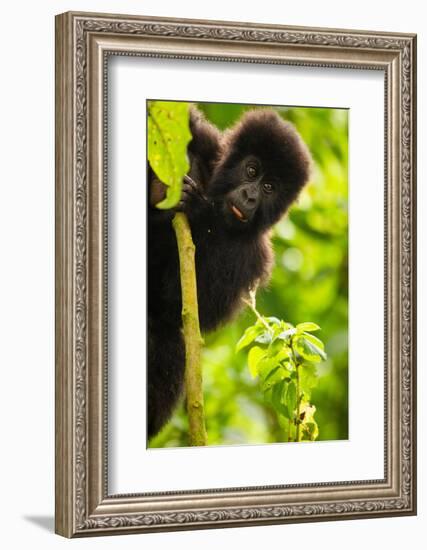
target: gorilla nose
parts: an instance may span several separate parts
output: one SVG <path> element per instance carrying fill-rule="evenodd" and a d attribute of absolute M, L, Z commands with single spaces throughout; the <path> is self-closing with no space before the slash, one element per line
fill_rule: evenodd
<path fill-rule="evenodd" d="M 245 203 L 249 208 L 253 208 L 256 206 L 258 197 L 258 190 L 253 186 L 244 187 L 242 190 L 242 196 Z"/>

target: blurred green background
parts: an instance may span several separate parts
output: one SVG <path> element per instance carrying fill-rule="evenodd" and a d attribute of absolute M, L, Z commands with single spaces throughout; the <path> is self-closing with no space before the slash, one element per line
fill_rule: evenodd
<path fill-rule="evenodd" d="M 276 262 L 269 288 L 258 291 L 257 308 L 264 315 L 277 317 L 295 324 L 306 321 L 316 322 L 321 328 L 318 334 L 325 344 L 328 359 L 317 367 L 321 379 L 312 396 L 312 403 L 318 408 L 315 415 L 319 428 L 319 440 L 339 440 L 348 438 L 348 111 L 344 109 L 287 107 L 274 107 L 283 118 L 293 123 L 310 149 L 314 162 L 314 168 L 311 180 L 289 212 L 273 229 L 273 240 Z M 236 321 L 205 337 L 203 364 L 206 423 L 209 445 L 247 444 L 277 442 L 283 441 L 284 436 L 275 413 L 265 402 L 257 380 L 253 380 L 249 373 L 244 352 L 235 353 L 235 345 L 247 326 L 254 323 L 253 314 L 245 309 Z M 186 446 L 188 429 L 186 415 L 182 404 L 171 420 L 150 443 L 149 448 Z M 198 103 L 198 108 L 204 112 L 207 118 L 222 130 L 236 122 L 246 110 L 257 107 L 253 105 Z"/>

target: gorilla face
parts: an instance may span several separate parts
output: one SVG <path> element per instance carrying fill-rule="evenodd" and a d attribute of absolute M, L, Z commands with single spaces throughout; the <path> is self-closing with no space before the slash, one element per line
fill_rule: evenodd
<path fill-rule="evenodd" d="M 268 229 L 278 221 L 295 199 L 308 178 L 310 163 L 310 158 L 305 146 L 292 125 L 283 121 L 275 112 L 259 110 L 247 113 L 239 124 L 225 135 L 223 146 L 225 153 L 214 171 L 208 192 L 222 215 L 227 229 L 245 232 L 256 232 Z"/>
<path fill-rule="evenodd" d="M 223 211 L 226 222 L 233 227 L 245 230 L 250 227 L 263 225 L 262 220 L 267 226 L 272 222 L 272 210 L 281 210 L 279 193 L 280 183 L 270 176 L 258 157 L 251 155 L 239 161 L 229 173 L 230 179 L 230 190 L 223 196 Z"/>
<path fill-rule="evenodd" d="M 230 168 L 218 173 L 217 178 L 228 184 L 218 184 L 218 188 L 222 190 L 221 194 L 215 194 L 214 200 L 223 217 L 225 223 L 228 228 L 236 231 L 255 232 L 266 229 L 275 224 L 286 211 L 295 198 L 295 192 L 291 182 L 283 179 L 266 167 L 260 158 L 254 155 L 250 155 L 237 162 Z"/>

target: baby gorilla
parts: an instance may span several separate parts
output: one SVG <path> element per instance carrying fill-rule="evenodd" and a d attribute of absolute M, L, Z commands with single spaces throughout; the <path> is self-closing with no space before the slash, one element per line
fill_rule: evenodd
<path fill-rule="evenodd" d="M 192 108 L 190 114 L 190 127 L 193 138 L 188 147 L 191 170 L 184 180 L 182 198 L 178 208 L 186 213 L 189 220 L 196 249 L 196 269 L 200 325 L 202 331 L 211 331 L 232 318 L 242 308 L 242 299 L 255 284 L 265 285 L 270 277 L 273 261 L 269 230 L 284 214 L 308 180 L 311 161 L 309 152 L 293 126 L 285 121 L 273 110 L 263 109 L 247 112 L 233 128 L 222 134 L 204 119 L 200 112 Z M 177 245 L 171 222 L 173 212 L 158 211 L 154 206 L 164 195 L 164 188 L 149 167 L 150 199 L 148 233 L 148 437 L 154 437 L 169 419 L 183 392 L 185 352 L 181 329 L 181 294 Z"/>

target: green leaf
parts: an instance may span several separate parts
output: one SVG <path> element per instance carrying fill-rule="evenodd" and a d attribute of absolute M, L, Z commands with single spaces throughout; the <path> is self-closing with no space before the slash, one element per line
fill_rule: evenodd
<path fill-rule="evenodd" d="M 314 441 L 318 436 L 319 432 L 317 423 L 314 418 L 314 414 L 316 410 L 316 407 L 307 402 L 302 402 L 300 408 L 300 417 L 302 436 L 302 440 Z"/>
<path fill-rule="evenodd" d="M 187 155 L 187 147 L 192 137 L 189 127 L 189 104 L 184 102 L 151 101 L 148 105 L 148 159 L 151 166 L 156 175 L 167 187 L 165 199 L 156 205 L 159 209 L 166 209 L 174 207 L 179 201 L 181 196 L 182 180 L 189 170 L 189 163 Z"/>
<path fill-rule="evenodd" d="M 281 370 L 280 364 L 272 368 L 267 367 L 264 371 L 264 369 L 260 368 L 259 373 L 262 378 L 264 383 L 269 383 L 268 387 L 263 388 L 264 392 L 277 382 L 285 378 L 285 376 L 281 376 L 280 370 Z M 268 360 L 269 364 L 271 360 Z"/>
<path fill-rule="evenodd" d="M 291 350 L 286 346 L 281 345 L 277 350 L 275 354 L 271 356 L 270 352 L 271 348 L 274 348 L 274 344 L 268 348 L 268 355 L 278 363 L 281 363 L 285 361 L 289 363 L 291 355 Z"/>
<path fill-rule="evenodd" d="M 310 398 L 311 393 L 311 389 L 317 385 L 318 379 L 317 371 L 315 365 L 311 363 L 305 363 L 299 367 L 300 389 L 304 394 L 306 398 Z"/>
<path fill-rule="evenodd" d="M 275 410 L 280 414 L 287 418 L 291 418 L 289 416 L 287 407 L 283 404 L 284 398 L 284 394 L 286 393 L 287 381 L 283 380 L 273 386 L 271 402 Z"/>
<path fill-rule="evenodd" d="M 255 338 L 255 340 L 257 343 L 266 344 L 270 344 L 272 340 L 272 335 L 270 332 L 266 331 L 264 332 Z"/>
<path fill-rule="evenodd" d="M 249 371 L 254 379 L 258 375 L 258 365 L 261 360 L 265 355 L 265 350 L 257 346 L 255 346 L 250 349 L 248 356 L 248 363 Z"/>
<path fill-rule="evenodd" d="M 319 432 L 317 423 L 314 421 L 312 422 L 308 422 L 302 425 L 303 435 L 303 439 L 306 439 L 310 441 L 313 441 L 317 439 Z"/>
<path fill-rule="evenodd" d="M 274 357 L 279 355 L 280 354 L 281 359 L 285 359 L 286 358 L 290 355 L 291 351 L 289 347 L 281 340 L 274 340 L 274 338 L 273 337 L 270 343 L 269 341 L 268 352 L 269 357 Z"/>
<path fill-rule="evenodd" d="M 289 417 L 293 419 L 294 415 L 297 403 L 297 394 L 296 387 L 295 383 L 291 381 L 288 385 L 286 395 L 286 403 L 288 410 Z"/>
<path fill-rule="evenodd" d="M 283 390 L 285 383 L 282 381 L 278 382 L 280 383 L 275 384 L 272 390 L 272 403 L 275 408 L 280 408 Z"/>
<path fill-rule="evenodd" d="M 236 353 L 242 349 L 252 343 L 258 335 L 266 329 L 263 326 L 255 325 L 247 328 L 242 336 L 238 342 L 236 346 Z"/>
<path fill-rule="evenodd" d="M 280 366 L 280 357 L 276 356 L 270 357 L 266 352 L 265 356 L 260 363 L 258 371 L 262 379 L 265 380 L 269 375 L 270 371 Z M 266 351 L 263 347 L 264 352 Z"/>
<path fill-rule="evenodd" d="M 322 349 L 307 338 L 307 336 L 299 336 L 294 342 L 294 346 L 298 354 L 304 359 L 311 362 L 318 362 L 322 359 L 326 359 L 326 355 Z"/>
<path fill-rule="evenodd" d="M 313 335 L 312 334 L 304 333 L 304 337 L 312 343 L 317 346 L 323 350 L 324 350 L 324 344 L 320 339 Z"/>
<path fill-rule="evenodd" d="M 292 327 L 280 333 L 277 337 L 278 339 L 287 340 L 297 332 L 296 328 Z"/>
<path fill-rule="evenodd" d="M 268 390 L 276 384 L 281 381 L 289 378 L 290 372 L 283 366 L 279 364 L 271 366 L 272 359 L 268 359 L 266 360 L 262 360 L 259 365 L 258 371 L 262 379 L 262 383 L 261 388 L 264 392 Z M 265 367 L 265 363 L 269 363 L 267 367 Z"/>
<path fill-rule="evenodd" d="M 281 322 L 278 318 L 274 317 L 265 317 L 266 321 L 270 324 L 276 325 L 280 325 L 281 323 Z"/>
<path fill-rule="evenodd" d="M 306 332 L 311 332 L 315 331 L 320 330 L 320 327 L 316 324 L 312 322 L 305 322 L 296 325 L 296 328 L 299 333 Z"/>

